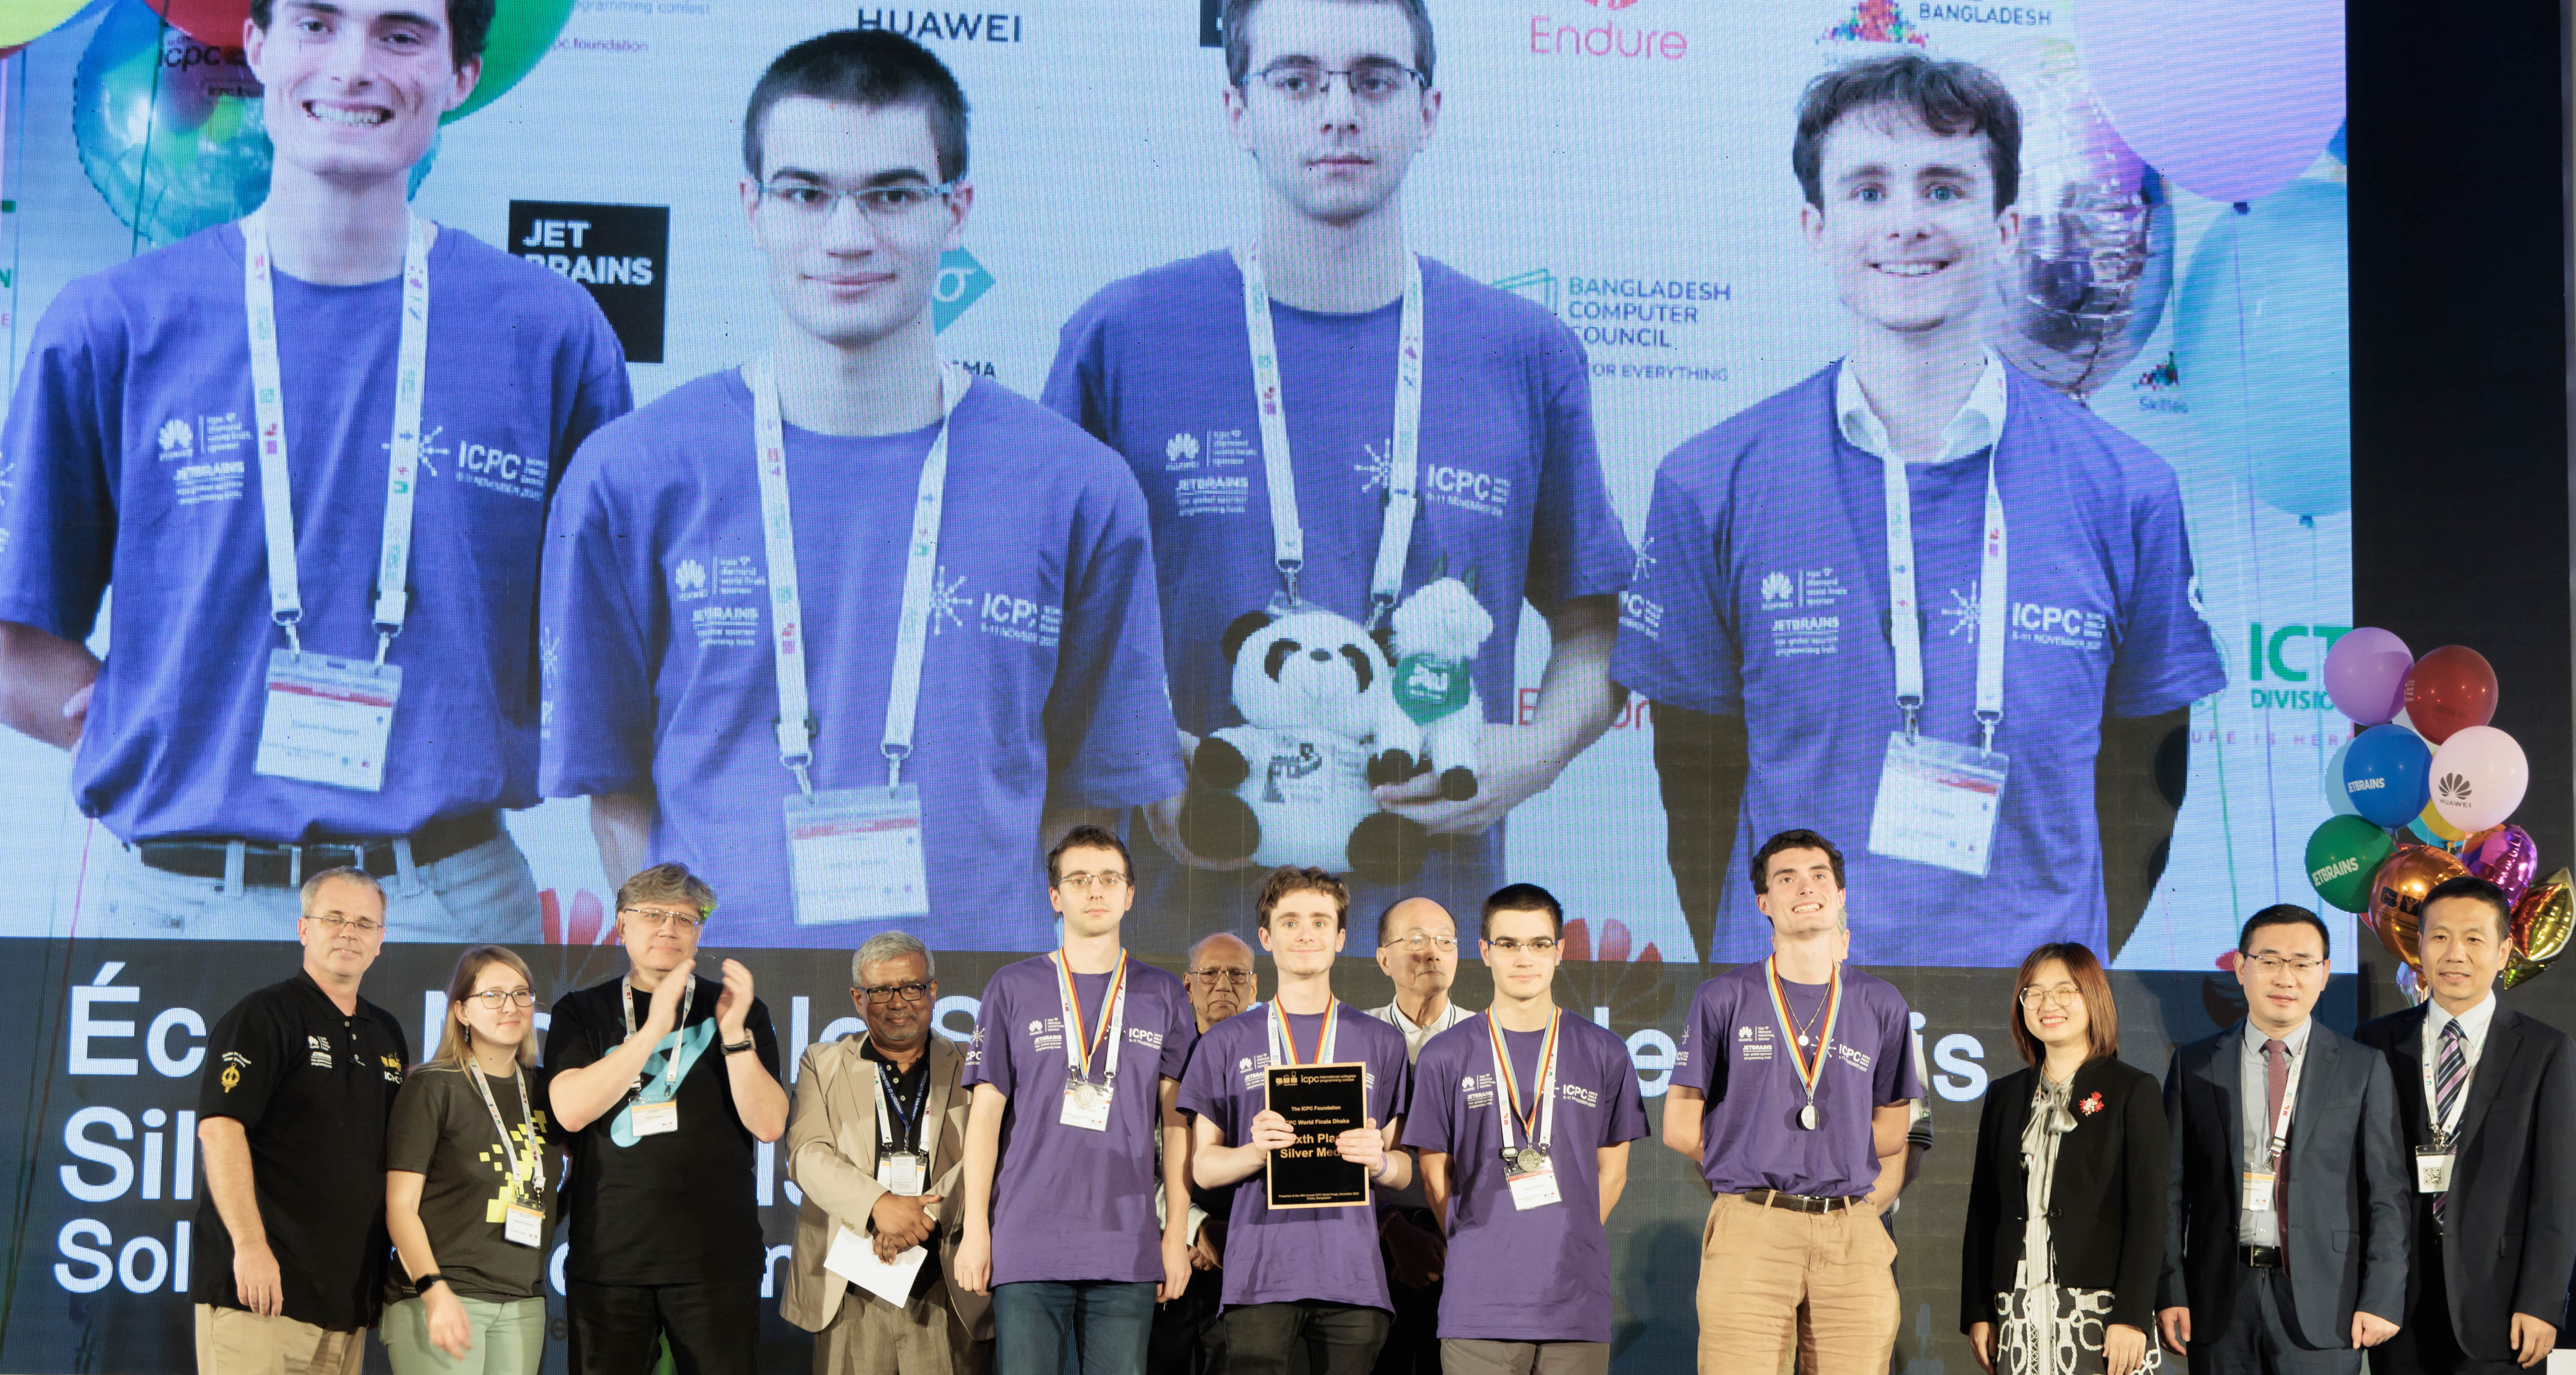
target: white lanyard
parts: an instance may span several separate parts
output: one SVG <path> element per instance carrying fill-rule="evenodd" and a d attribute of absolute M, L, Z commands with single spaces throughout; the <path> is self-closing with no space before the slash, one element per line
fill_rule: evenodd
<path fill-rule="evenodd" d="M 1505 1152 L 1514 1150 L 1514 1128 L 1517 1121 L 1527 1131 L 1530 1115 L 1523 1112 L 1518 1095 L 1515 1073 L 1502 1030 L 1490 1011 L 1485 1015 L 1501 1088 L 1494 1098 L 1501 1119 L 1502 1147 Z M 1535 1082 L 1538 1101 L 1534 1111 L 1537 1124 L 1531 1141 L 1543 1154 L 1551 1147 L 1557 1070 L 1558 1035 L 1563 1014 L 1560 1008 L 1552 1013 Z"/>
<path fill-rule="evenodd" d="M 1364 624 L 1374 629 L 1399 596 L 1418 506 L 1418 460 L 1424 344 L 1423 281 L 1419 258 L 1409 253 L 1401 310 L 1392 441 L 1385 482 L 1387 498 Z M 1233 251 L 1243 281 L 1245 318 L 1255 383 L 1276 564 L 1289 608 L 1299 604 L 1298 578 L 1306 560 L 1270 301 L 1257 247 L 1238 247 Z"/>
<path fill-rule="evenodd" d="M 1274 1000 L 1271 1006 L 1272 1015 L 1268 1020 L 1270 1065 L 1294 1067 L 1301 1063 L 1296 1057 L 1293 1033 L 1286 1024 L 1286 1014 Z M 1333 1050 L 1336 1040 L 1339 1003 L 1328 996 L 1328 1007 L 1323 1019 L 1315 1057 L 1302 1063 L 1309 1065 L 1334 1063 Z"/>
<path fill-rule="evenodd" d="M 1882 459 L 1891 614 L 1890 633 L 1895 653 L 1896 702 L 1903 713 L 1907 740 L 1915 738 L 1924 697 L 1920 610 L 1916 589 L 1916 558 L 1908 465 L 1893 456 Z M 2005 521 L 1997 483 L 2001 436 L 1989 450 L 1978 601 L 1976 707 L 1981 749 L 1989 753 L 2003 712 L 2003 663 L 2007 621 L 2007 542 Z"/>
<path fill-rule="evenodd" d="M 2448 1144 L 2464 1114 L 2475 1067 L 2467 1064 L 2467 1031 L 2462 1025 L 2462 1054 L 2468 1077 L 2462 1084 L 2460 1095 L 2447 1115 L 2442 1114 L 2438 1104 L 2435 1057 L 2438 1053 L 2439 1035 L 2432 1029 L 2428 1014 L 2424 1035 L 2425 1044 L 2422 1058 L 2422 1082 L 2428 1117 L 2432 1124 L 2435 1144 Z M 2459 1024 L 2455 1017 L 2451 1024 Z"/>
<path fill-rule="evenodd" d="M 521 1197 L 519 1156 L 512 1135 L 499 1110 L 480 1064 L 468 1057 L 467 1068 L 488 1110 L 499 1137 L 509 1171 L 509 1187 L 514 1200 Z M 529 1167 L 530 1191 L 524 1196 L 531 1199 L 541 1198 L 546 1187 L 543 1151 L 535 1149 L 534 1117 L 523 1070 L 514 1062 L 513 1073 L 524 1119 L 531 1126 L 532 1157 Z"/>
<path fill-rule="evenodd" d="M 2284 1040 L 2286 1080 L 2281 1103 L 2272 1123 L 2268 1145 L 2267 1169 L 2277 1173 L 2287 1145 L 2287 1134 L 2300 1084 L 2303 1053 L 2292 1050 Z"/>
<path fill-rule="evenodd" d="M 746 377 L 752 396 L 776 682 L 780 713 L 775 726 L 782 764 L 793 772 L 803 793 L 811 794 L 812 738 L 817 727 L 810 708 L 805 660 L 808 636 L 801 615 L 801 594 L 787 481 L 784 430 L 772 361 L 766 355 L 747 366 Z M 971 384 L 971 374 L 952 362 L 941 366 L 942 418 L 919 477 L 882 745 L 888 764 L 888 786 L 896 785 L 911 747 L 927 639 L 941 525 L 951 417 Z"/>
<path fill-rule="evenodd" d="M 272 618 L 285 632 L 290 648 L 301 654 L 299 625 L 303 612 L 297 566 L 270 251 L 263 210 L 243 218 L 244 278 Z M 429 300 L 428 256 L 433 228 L 426 219 L 411 218 L 405 259 L 396 392 L 373 616 L 379 638 L 375 659 L 380 666 L 407 616 L 407 581 L 424 396 Z"/>
<path fill-rule="evenodd" d="M 881 1109 L 877 1116 L 880 1156 L 890 1155 L 900 1147 L 889 1123 L 890 1119 L 901 1123 L 905 1129 L 903 1142 L 914 1148 L 921 1146 L 919 1125 L 929 1090 L 928 1073 L 926 1067 L 912 1097 L 910 1111 L 899 1116 L 895 1082 L 896 1073 L 892 1064 L 872 1061 L 876 1066 Z"/>
<path fill-rule="evenodd" d="M 621 977 L 621 1011 L 626 1037 L 630 1039 L 636 1034 L 637 1028 L 632 1006 L 633 998 L 631 975 Z M 663 1079 L 666 1099 L 674 1094 L 680 1069 L 680 1051 L 685 1043 L 685 1035 L 675 1041 L 667 1061 Z M 685 1033 L 694 994 L 695 980 L 693 976 L 684 986 L 675 1032 Z M 640 1092 L 644 1085 L 644 1077 L 639 1073 L 630 1089 L 630 1093 Z"/>
<path fill-rule="evenodd" d="M 1060 950 L 1050 956 L 1057 966 L 1065 1025 L 1064 1040 L 1068 1068 L 1077 1079 L 1090 1083 L 1090 1071 L 1096 1045 L 1105 1041 L 1105 1072 L 1099 1083 L 1114 1084 L 1117 1070 L 1128 960 L 1123 951 L 1108 992 L 1108 1010 L 1097 1042 L 1087 1035 L 1088 1029 L 1065 954 Z"/>

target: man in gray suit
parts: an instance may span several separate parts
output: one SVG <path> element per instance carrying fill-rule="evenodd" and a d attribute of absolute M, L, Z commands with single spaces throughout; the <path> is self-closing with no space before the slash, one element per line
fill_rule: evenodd
<path fill-rule="evenodd" d="M 2565 1136 L 2576 1120 L 2576 1043 L 2566 1033 L 2498 1003 L 2493 984 L 2506 963 L 2510 906 L 2502 889 L 2481 878 L 2463 875 L 2436 886 L 2422 904 L 2419 946 L 2431 1002 L 2365 1024 L 2355 1038 L 2387 1056 L 2396 1086 L 2403 1140 L 2417 1163 L 2409 1300 L 2402 1332 L 2372 1360 L 2379 1375 L 2502 1375 L 2541 1363 L 2553 1347 L 2570 1267 L 2576 1267 L 2576 1161 Z"/>
<path fill-rule="evenodd" d="M 2236 973 L 2249 1004 L 2244 1023 L 2175 1051 L 2164 1086 L 2174 1162 L 2168 1183 L 2166 1264 L 2159 1287 L 2158 1320 L 2165 1346 L 2187 1357 L 2192 1375 L 2357 1375 L 2362 1351 L 2395 1335 L 2405 1295 L 2409 1204 L 2392 1077 L 2386 1059 L 2316 1023 L 2311 1014 L 2331 972 L 2326 927 L 2312 911 L 2283 903 L 2253 914 L 2240 934 Z"/>
<path fill-rule="evenodd" d="M 943 1203 L 958 1193 L 969 1095 L 958 1091 L 963 1051 L 930 1029 L 938 992 L 932 955 L 918 939 L 892 930 L 871 937 L 853 954 L 851 995 L 866 1032 L 814 1045 L 801 1058 L 786 1136 L 786 1175 L 804 1193 L 781 1315 L 815 1336 L 815 1375 L 971 1375 L 986 1368 L 990 1345 L 989 1300 L 948 1282 L 960 1233 L 958 1210 Z M 863 1246 L 884 1262 L 925 1243 L 930 1250 L 900 1307 L 853 1285 L 826 1263 L 838 1241 L 846 1252 Z"/>

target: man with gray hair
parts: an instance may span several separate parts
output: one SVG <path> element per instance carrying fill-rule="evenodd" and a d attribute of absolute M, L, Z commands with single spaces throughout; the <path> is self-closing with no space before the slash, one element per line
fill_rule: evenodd
<path fill-rule="evenodd" d="M 989 1365 L 989 1299 L 947 1282 L 961 1231 L 958 1210 L 943 1203 L 957 1194 L 969 1097 L 957 1088 L 964 1053 L 931 1031 L 938 990 L 933 953 L 912 934 L 890 930 L 872 936 L 853 954 L 851 997 L 865 1031 L 809 1047 L 799 1066 L 786 1138 L 786 1173 L 804 1193 L 781 1316 L 815 1335 L 815 1375 L 930 1375 L 983 1370 Z M 909 1265 L 919 1263 L 901 1307 L 850 1284 L 850 1276 L 890 1264 Z"/>
<path fill-rule="evenodd" d="M 314 874 L 301 885 L 297 933 L 304 955 L 298 975 L 249 994 L 221 1018 L 206 1043 L 197 1128 L 208 1185 L 196 1219 L 200 1250 L 193 1291 L 198 1375 L 248 1375 L 287 1371 L 357 1375 L 366 1332 L 379 1315 L 388 1238 L 383 1211 L 386 1124 L 411 1056 L 397 1018 L 357 995 L 361 979 L 383 947 L 385 896 L 379 881 L 359 868 L 336 868 Z"/>

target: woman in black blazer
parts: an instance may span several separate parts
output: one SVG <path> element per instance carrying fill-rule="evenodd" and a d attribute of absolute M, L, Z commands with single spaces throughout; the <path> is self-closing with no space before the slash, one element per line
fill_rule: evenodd
<path fill-rule="evenodd" d="M 1962 1253 L 1962 1326 L 1982 1367 L 1996 1375 L 2128 1375 L 2160 1369 L 2151 1316 L 2163 1253 L 2169 1143 L 2158 1081 L 2117 1059 L 2117 1010 L 2100 964 L 2084 944 L 2041 945 L 2024 960 L 2017 983 L 2012 1037 L 2030 1067 L 2003 1078 L 1989 1089 L 1981 1117 Z"/>

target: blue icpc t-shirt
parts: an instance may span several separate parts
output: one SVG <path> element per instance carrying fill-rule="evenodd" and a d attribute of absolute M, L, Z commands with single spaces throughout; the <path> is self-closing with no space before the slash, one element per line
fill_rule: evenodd
<path fill-rule="evenodd" d="M 987 380 L 977 380 L 954 411 L 932 616 L 907 782 L 920 788 L 931 920 L 906 926 L 939 949 L 1027 950 L 1055 944 L 1041 862 L 1040 814 L 1048 805 L 1122 808 L 1171 796 L 1182 787 L 1162 669 L 1143 502 L 1122 463 L 1059 417 Z M 686 862 L 716 888 L 722 943 L 761 946 L 850 945 L 856 925 L 796 925 L 782 801 L 798 784 L 780 761 L 774 723 L 779 716 L 749 390 L 733 370 L 690 382 L 594 437 L 573 462 L 555 509 L 543 618 L 549 648 L 543 786 L 551 797 L 650 791 L 657 805 L 651 858 Z M 889 437 L 835 438 L 787 428 L 789 494 L 800 566 L 817 789 L 879 787 L 888 780 L 882 742 L 914 500 L 936 425 Z"/>
<path fill-rule="evenodd" d="M 2011 964 L 2036 943 L 2079 940 L 2106 949 L 2106 911 L 2093 787 L 2102 716 L 2144 717 L 2177 709 L 2225 686 L 2224 667 L 2195 603 L 2192 562 L 2175 475 L 2153 452 L 2017 371 L 2008 373 L 2007 419 L 1998 446 L 1957 460 L 1909 467 L 1923 619 L 1924 731 L 1939 739 L 1973 745 L 1980 528 L 1990 459 L 2009 528 L 2004 714 L 1993 748 L 2010 759 L 1986 878 L 1868 852 L 1870 823 L 1889 735 L 1904 722 L 1895 702 L 1881 461 L 1844 440 L 1833 416 L 1836 371 L 1832 366 L 1678 447 L 1661 465 L 1614 658 L 1613 678 L 1659 703 L 1745 719 L 1752 756 L 1710 961 L 1758 960 L 1772 939 L 1742 868 L 1764 837 L 1799 826 L 1833 838 L 1845 855 L 1856 957 L 1878 964 Z"/>
<path fill-rule="evenodd" d="M 535 607 L 543 521 L 561 464 L 592 431 L 632 406 L 621 346 L 580 287 L 443 226 L 432 249 L 424 433 L 413 527 L 408 617 L 387 658 L 404 672 L 380 794 L 254 774 L 270 652 L 287 646 L 271 619 L 238 227 L 224 224 L 65 287 L 36 327 L 0 442 L 0 618 L 78 642 L 90 636 L 111 581 L 110 643 L 73 765 L 79 806 L 126 841 L 197 835 L 279 840 L 408 834 L 433 819 L 536 804 L 537 711 Z M 320 286 L 274 276 L 305 650 L 350 658 L 374 655 L 372 618 L 402 307 L 400 279 L 357 286 Z"/>
<path fill-rule="evenodd" d="M 1221 642 L 1226 626 L 1279 592 L 1239 271 L 1230 253 L 1215 251 L 1106 286 L 1065 324 L 1044 400 L 1123 455 L 1143 487 L 1151 515 L 1174 711 L 1181 727 L 1196 734 L 1241 723 Z M 1623 587 L 1633 554 L 1607 496 L 1593 434 L 1586 358 L 1576 337 L 1540 306 L 1424 259 L 1425 330 L 1418 516 L 1402 585 L 1407 594 L 1444 573 L 1469 580 L 1495 622 L 1472 672 L 1487 722 L 1515 720 L 1514 653 L 1523 601 L 1550 616 L 1578 597 L 1615 594 Z M 1300 592 L 1311 602 L 1362 618 L 1382 527 L 1401 304 L 1368 312 L 1326 315 L 1273 304 L 1305 550 Z M 1499 829 L 1435 860 L 1470 909 L 1499 882 Z"/>

